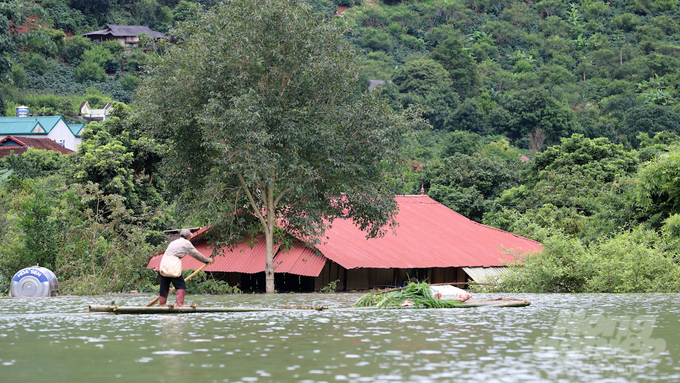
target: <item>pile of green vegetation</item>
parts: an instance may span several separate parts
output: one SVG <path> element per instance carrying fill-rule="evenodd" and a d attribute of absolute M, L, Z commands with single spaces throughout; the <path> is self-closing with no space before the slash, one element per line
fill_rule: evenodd
<path fill-rule="evenodd" d="M 202 271 L 193 278 L 186 282 L 186 289 L 188 294 L 210 294 L 214 295 L 233 294 L 239 294 L 243 292 L 236 286 L 231 286 L 225 281 L 219 280 Z M 194 271 L 186 269 L 183 273 L 184 278 L 185 278 Z"/>
<path fill-rule="evenodd" d="M 394 291 L 380 293 L 371 292 L 363 296 L 355 303 L 354 307 L 398 308 L 401 308 L 404 303 L 408 301 L 414 304 L 409 306 L 411 308 L 451 308 L 459 306 L 460 302 L 449 300 L 443 300 L 434 296 L 429 284 L 425 282 L 420 283 L 410 282 L 405 288 L 401 288 Z"/>

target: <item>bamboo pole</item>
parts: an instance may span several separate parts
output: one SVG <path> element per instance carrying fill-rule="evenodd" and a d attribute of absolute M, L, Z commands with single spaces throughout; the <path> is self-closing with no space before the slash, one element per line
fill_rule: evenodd
<path fill-rule="evenodd" d="M 210 264 L 206 263 L 187 277 L 186 279 L 185 277 L 185 281 L 187 281 L 192 278 L 200 272 L 206 267 Z M 145 307 L 151 307 L 155 305 L 160 299 L 160 295 L 152 301 L 148 303 Z M 175 291 L 174 285 L 173 287 L 171 287 L 168 294 L 169 294 Z"/>
<path fill-rule="evenodd" d="M 241 308 L 219 307 L 179 307 L 172 305 L 155 307 L 129 306 L 90 305 L 88 310 L 92 313 L 103 313 L 126 314 L 165 314 L 188 313 L 215 312 L 245 312 L 282 311 L 282 309 L 260 308 Z"/>

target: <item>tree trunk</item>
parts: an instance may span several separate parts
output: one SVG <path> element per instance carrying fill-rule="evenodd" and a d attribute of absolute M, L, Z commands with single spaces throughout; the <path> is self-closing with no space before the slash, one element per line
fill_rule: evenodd
<path fill-rule="evenodd" d="M 265 267 L 266 289 L 266 293 L 274 293 L 275 291 L 274 275 L 273 256 L 273 228 L 270 229 L 266 230 L 266 262 Z"/>
<path fill-rule="evenodd" d="M 275 219 L 275 210 L 273 194 L 273 186 L 268 186 L 267 195 L 266 199 L 267 203 L 267 226 L 265 231 L 266 239 L 266 262 L 265 267 L 266 289 L 266 293 L 275 293 L 274 267 L 273 262 L 273 242 Z"/>

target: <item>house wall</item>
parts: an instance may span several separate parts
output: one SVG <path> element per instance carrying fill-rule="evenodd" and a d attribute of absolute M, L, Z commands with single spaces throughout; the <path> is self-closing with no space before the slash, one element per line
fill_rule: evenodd
<path fill-rule="evenodd" d="M 403 286 L 410 280 L 426 281 L 430 284 L 460 282 L 467 282 L 469 279 L 461 267 L 437 268 L 405 269 L 346 269 L 334 262 L 328 261 L 318 277 L 307 277 L 286 273 L 275 273 L 275 285 L 277 290 L 281 292 L 294 291 L 318 291 L 337 280 L 336 291 L 367 290 L 377 288 L 385 288 Z M 237 286 L 245 292 L 260 292 L 265 290 L 265 277 L 264 272 L 252 274 L 229 272 L 230 273 L 212 272 L 214 277 L 228 282 L 230 286 Z M 467 288 L 467 285 L 457 285 L 461 288 Z"/>
<path fill-rule="evenodd" d="M 60 138 L 64 140 L 64 146 L 70 150 L 77 151 L 78 147 L 76 143 L 76 138 L 70 130 L 67 125 L 62 119 L 55 126 L 46 137 L 50 138 L 56 142 L 59 142 Z"/>
<path fill-rule="evenodd" d="M 315 281 L 314 289 L 318 291 L 332 282 L 337 280 L 337 291 L 365 290 L 369 289 L 402 286 L 410 280 L 426 281 L 431 284 L 440 283 L 465 282 L 469 279 L 461 267 L 437 268 L 405 269 L 388 269 L 366 268 L 346 270 L 335 262 L 329 261 Z M 465 285 L 457 286 L 463 288 L 468 287 Z"/>

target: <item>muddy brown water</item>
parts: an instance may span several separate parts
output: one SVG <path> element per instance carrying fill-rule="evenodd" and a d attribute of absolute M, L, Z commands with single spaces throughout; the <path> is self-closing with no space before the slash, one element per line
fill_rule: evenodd
<path fill-rule="evenodd" d="M 86 313 L 88 304 L 142 305 L 153 299 L 151 295 L 124 295 L 25 299 L 0 298 L 0 382 L 339 382 L 617 382 L 680 381 L 680 294 L 575 295 L 553 294 L 474 294 L 475 299 L 510 297 L 529 299 L 533 305 L 523 308 L 488 308 L 421 310 L 348 310 L 360 294 L 295 294 L 216 296 L 188 296 L 187 302 L 208 306 L 279 308 L 283 305 L 326 305 L 331 311 L 296 311 L 167 315 L 72 315 Z"/>

